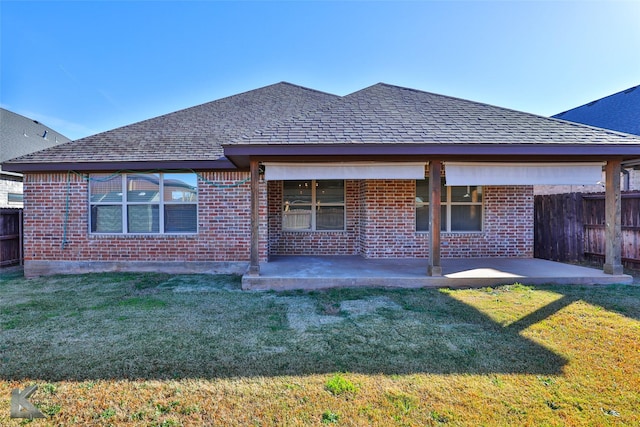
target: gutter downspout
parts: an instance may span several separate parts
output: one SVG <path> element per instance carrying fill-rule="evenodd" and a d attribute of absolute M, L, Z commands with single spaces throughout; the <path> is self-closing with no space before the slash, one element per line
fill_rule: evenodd
<path fill-rule="evenodd" d="M 630 173 L 628 169 L 622 168 L 621 171 L 623 175 L 623 178 L 622 191 L 629 191 L 630 189 Z"/>

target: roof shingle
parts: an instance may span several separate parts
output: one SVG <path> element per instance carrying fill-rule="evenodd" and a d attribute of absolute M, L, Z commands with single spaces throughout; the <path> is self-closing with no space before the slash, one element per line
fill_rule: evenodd
<path fill-rule="evenodd" d="M 13 158 L 41 150 L 70 141 L 70 139 L 37 121 L 5 109 L 0 107 L 0 162 L 6 161 Z"/>
<path fill-rule="evenodd" d="M 555 118 L 618 131 L 638 135 L 640 135 L 640 85 L 638 85 L 600 99 L 558 114 L 553 116 Z"/>
<path fill-rule="evenodd" d="M 216 160 L 224 156 L 221 144 L 230 142 L 256 130 L 304 111 L 314 109 L 340 97 L 288 83 L 283 82 L 253 90 L 129 125 L 67 143 L 45 151 L 21 157 L 11 163 L 102 162 L 131 162 L 205 160 Z"/>
<path fill-rule="evenodd" d="M 336 144 L 355 143 L 378 144 L 457 144 L 461 143 L 494 144 L 638 144 L 640 140 L 620 133 L 596 129 L 486 104 L 380 83 L 339 99 L 317 110 L 306 112 L 294 118 L 273 125 L 236 141 L 231 144 L 279 145 L 284 144 Z"/>
<path fill-rule="evenodd" d="M 174 164 L 182 162 L 223 160 L 231 167 L 224 155 L 239 150 L 254 156 L 258 147 L 278 148 L 326 146 L 342 149 L 346 147 L 364 145 L 395 149 L 400 146 L 423 147 L 426 155 L 429 147 L 452 148 L 463 152 L 470 147 L 486 146 L 499 151 L 503 147 L 544 147 L 563 146 L 563 155 L 578 154 L 576 148 L 601 147 L 589 155 L 601 155 L 615 145 L 616 154 L 634 158 L 640 155 L 640 137 L 512 110 L 471 101 L 380 83 L 342 97 L 282 82 L 108 131 L 10 161 L 9 165 L 16 170 L 36 170 L 34 166 L 52 168 L 84 163 L 85 167 L 142 162 L 164 162 Z M 545 154 L 552 155 L 553 149 Z M 526 149 L 519 154 L 526 155 Z"/>

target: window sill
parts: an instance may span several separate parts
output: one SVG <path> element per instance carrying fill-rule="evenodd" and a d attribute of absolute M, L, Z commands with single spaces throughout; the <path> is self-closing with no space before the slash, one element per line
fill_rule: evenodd
<path fill-rule="evenodd" d="M 282 232 L 285 233 L 297 234 L 302 233 L 312 234 L 319 233 L 346 233 L 346 230 L 304 230 L 286 229 L 282 229 Z"/>
<path fill-rule="evenodd" d="M 194 233 L 125 233 L 89 233 L 89 239 L 114 238 L 137 238 L 144 237 L 165 238 L 169 237 L 170 238 L 197 237 L 199 233 Z"/>
<path fill-rule="evenodd" d="M 484 231 L 441 231 L 440 234 L 443 235 L 451 235 L 455 236 L 466 235 L 479 235 L 484 234 Z M 416 231 L 415 233 L 419 235 L 428 235 L 430 231 Z"/>

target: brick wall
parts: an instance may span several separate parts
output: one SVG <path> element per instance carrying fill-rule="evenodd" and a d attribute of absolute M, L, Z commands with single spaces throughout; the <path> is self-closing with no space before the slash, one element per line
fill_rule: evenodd
<path fill-rule="evenodd" d="M 282 189 L 281 182 L 269 182 L 269 255 L 361 255 L 367 258 L 377 258 L 428 257 L 428 233 L 415 231 L 415 182 L 410 180 L 367 180 L 363 181 L 347 181 L 347 230 L 343 232 L 285 232 L 281 231 Z M 484 187 L 484 228 L 482 232 L 457 233 L 441 233 L 441 253 L 444 258 L 477 257 L 533 257 L 533 186 L 506 186 L 501 187 Z"/>
<path fill-rule="evenodd" d="M 282 231 L 282 181 L 268 181 L 268 213 L 269 235 L 269 255 L 354 255 L 359 254 L 359 246 L 358 242 L 360 230 L 359 221 L 360 212 L 358 198 L 360 182 L 347 180 L 345 184 L 346 200 L 346 231 L 322 231 L 318 232 Z"/>
<path fill-rule="evenodd" d="M 360 194 L 360 199 L 363 222 L 361 230 L 361 254 L 367 258 L 392 257 L 390 258 L 413 257 L 423 253 L 429 246 L 421 244 L 421 237 L 415 230 L 415 181 L 409 180 L 368 180 L 363 182 Z"/>
<path fill-rule="evenodd" d="M 25 242 L 25 261 L 216 261 L 248 261 L 250 249 L 250 182 L 234 187 L 237 182 L 248 178 L 248 172 L 201 172 L 202 177 L 213 184 L 199 180 L 198 233 L 194 235 L 89 235 L 88 184 L 84 178 L 75 174 L 26 174 L 24 187 L 25 203 L 24 220 Z M 261 220 L 262 235 L 260 247 L 261 259 L 266 261 L 266 220 Z M 261 206 L 266 206 L 266 186 L 262 184 Z M 261 218 L 266 218 L 266 208 L 262 208 Z M 69 196 L 69 207 L 68 214 L 66 208 L 67 192 Z M 66 243 L 63 248 L 65 223 L 66 227 Z"/>
<path fill-rule="evenodd" d="M 484 229 L 482 233 L 442 233 L 442 256 L 448 258 L 473 257 L 516 257 L 529 258 L 533 256 L 534 235 L 533 231 L 534 219 L 534 199 L 532 186 L 488 186 L 483 188 L 484 208 Z"/>
<path fill-rule="evenodd" d="M 204 180 L 199 180 L 198 233 L 193 235 L 98 235 L 89 233 L 88 183 L 84 177 L 76 174 L 26 174 L 25 181 L 24 242 L 26 263 L 37 261 L 121 262 L 125 261 L 168 262 L 248 262 L 250 254 L 250 184 L 233 185 L 248 178 L 247 172 L 200 172 Z M 260 224 L 259 261 L 266 261 L 269 255 L 361 255 L 368 258 L 393 257 L 428 257 L 428 233 L 415 232 L 415 182 L 410 180 L 346 181 L 346 230 L 339 232 L 285 232 L 281 230 L 282 182 L 260 182 Z M 533 189 L 529 186 L 484 187 L 484 231 L 476 233 L 442 233 L 442 257 L 456 257 L 533 257 Z"/>

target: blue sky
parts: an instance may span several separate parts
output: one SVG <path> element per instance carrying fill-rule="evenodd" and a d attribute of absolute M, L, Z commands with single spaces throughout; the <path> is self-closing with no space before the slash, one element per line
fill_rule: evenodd
<path fill-rule="evenodd" d="M 0 106 L 31 117 L 74 139 L 284 80 L 342 96 L 380 81 L 544 115 L 552 115 L 640 83 L 640 1 L 450 1 L 370 2 L 360 1 L 236 2 L 106 1 L 37 2 L 1 0 L 0 5 Z"/>

